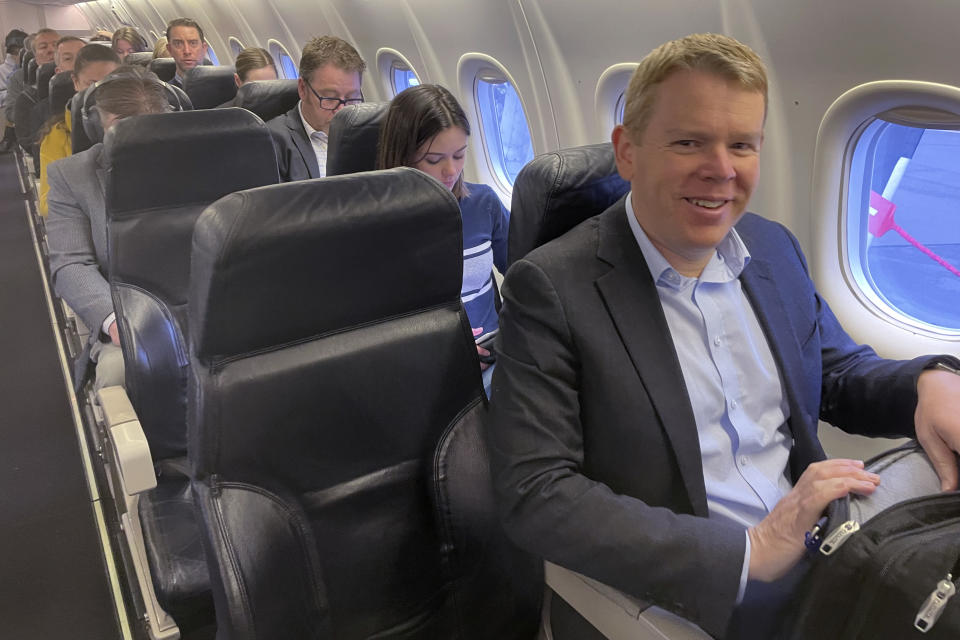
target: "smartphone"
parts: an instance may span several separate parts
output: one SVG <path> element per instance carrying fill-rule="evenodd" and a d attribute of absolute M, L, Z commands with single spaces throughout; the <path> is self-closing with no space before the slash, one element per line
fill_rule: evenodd
<path fill-rule="evenodd" d="M 493 364 L 496 360 L 496 356 L 494 348 L 494 343 L 498 330 L 494 330 L 483 335 L 476 342 L 477 346 L 481 347 L 489 351 L 490 355 L 482 355 L 478 353 L 479 361 L 486 364 Z"/>

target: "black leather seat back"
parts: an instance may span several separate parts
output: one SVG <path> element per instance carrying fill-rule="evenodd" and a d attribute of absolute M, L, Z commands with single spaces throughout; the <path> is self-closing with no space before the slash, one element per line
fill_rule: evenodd
<path fill-rule="evenodd" d="M 28 49 L 24 49 L 24 50 L 20 64 L 20 67 L 25 70 L 24 75 L 25 84 L 29 84 L 29 71 L 30 63 L 35 60 L 35 55 L 32 51 Z"/>
<path fill-rule="evenodd" d="M 136 65 L 144 67 L 149 67 L 151 61 L 154 59 L 152 51 L 144 51 L 142 52 L 134 52 L 127 55 L 123 60 L 123 64 Z"/>
<path fill-rule="evenodd" d="M 155 58 L 149 62 L 148 66 L 149 70 L 156 74 L 159 78 L 165 82 L 170 82 L 174 77 L 176 73 L 176 64 L 174 58 Z"/>
<path fill-rule="evenodd" d="M 442 432 L 482 391 L 474 342 L 459 298 L 462 264 L 460 214 L 457 202 L 444 187 L 415 169 L 398 169 L 296 182 L 234 194 L 210 206 L 198 221 L 194 237 L 190 300 L 191 385 L 189 453 L 210 556 L 219 562 L 210 569 L 222 637 L 274 638 L 278 628 L 289 638 L 455 638 L 453 612 L 444 602 L 448 589 L 428 488 L 432 453 Z"/>
<path fill-rule="evenodd" d="M 266 122 L 285 113 L 295 106 L 299 100 L 299 96 L 297 88 L 297 80 L 289 79 L 278 79 L 252 82 L 248 82 L 238 89 L 232 106 L 244 108 L 254 113 Z"/>
<path fill-rule="evenodd" d="M 84 93 L 82 105 L 82 120 L 87 138 L 93 143 L 102 142 L 104 135 L 101 119 L 98 113 L 94 111 L 97 99 L 95 90 L 99 83 L 88 88 Z M 180 87 L 167 83 L 162 83 L 164 87 L 166 96 L 172 111 L 186 111 L 193 110 L 193 106 L 188 96 Z"/>
<path fill-rule="evenodd" d="M 261 121 L 243 110 L 222 110 L 143 115 L 119 121 L 104 143 L 109 165 L 106 196 L 111 287 L 126 365 L 126 387 L 156 460 L 186 454 L 186 382 L 188 361 L 184 335 L 192 230 L 196 219 L 207 204 L 234 191 L 279 181 L 270 135 Z"/>
<path fill-rule="evenodd" d="M 364 103 L 359 105 L 345 107 L 338 112 L 330 124 L 328 147 L 327 174 L 329 176 L 375 170 L 376 166 L 377 151 L 381 125 L 390 103 Z"/>
<path fill-rule="evenodd" d="M 73 81 L 72 72 L 67 71 L 56 74 L 50 82 L 50 110 L 51 114 L 62 113 L 66 108 L 67 104 L 76 93 Z"/>
<path fill-rule="evenodd" d="M 234 76 L 235 71 L 233 66 L 207 66 L 199 65 L 188 71 L 184 81 L 184 90 L 189 97 L 195 109 L 208 109 L 217 107 L 231 100 L 236 96 L 237 88 Z"/>
<path fill-rule="evenodd" d="M 39 100 L 45 100 L 49 95 L 49 84 L 55 73 L 56 65 L 52 61 L 39 67 L 37 71 L 37 80 L 36 84 L 37 88 L 37 95 Z"/>
<path fill-rule="evenodd" d="M 28 63 L 25 63 L 26 70 L 25 79 L 25 86 L 31 86 L 35 87 L 36 85 L 38 70 L 39 66 L 35 58 L 31 58 Z"/>
<path fill-rule="evenodd" d="M 561 150 L 537 156 L 522 169 L 515 180 L 512 197 L 508 247 L 508 265 L 523 257 L 531 250 L 565 233 L 583 221 L 602 212 L 629 191 L 629 184 L 617 174 L 612 144 L 604 143 Z"/>

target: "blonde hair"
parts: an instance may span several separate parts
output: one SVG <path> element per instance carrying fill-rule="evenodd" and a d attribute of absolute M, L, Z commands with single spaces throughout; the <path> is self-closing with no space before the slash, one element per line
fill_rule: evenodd
<path fill-rule="evenodd" d="M 245 81 L 249 73 L 260 68 L 272 67 L 276 73 L 276 66 L 274 60 L 269 52 L 263 48 L 251 47 L 242 50 L 237 56 L 235 62 L 235 70 L 241 81 Z"/>
<path fill-rule="evenodd" d="M 144 37 L 133 27 L 126 26 L 120 28 L 113 33 L 111 40 L 111 48 L 116 51 L 119 41 L 122 40 L 129 42 L 133 47 L 136 52 L 140 52 L 147 51 L 149 47 Z"/>
<path fill-rule="evenodd" d="M 154 47 L 153 52 L 153 59 L 169 57 L 167 49 L 167 45 L 168 41 L 166 36 L 160 36 L 157 41 Z"/>
<path fill-rule="evenodd" d="M 633 75 L 626 92 L 623 125 L 636 138 L 642 135 L 650 119 L 656 94 L 656 86 L 678 71 L 687 70 L 702 71 L 721 76 L 737 84 L 744 89 L 762 93 L 766 109 L 768 81 L 764 64 L 753 50 L 733 38 L 719 34 L 694 34 L 662 44 L 652 51 L 642 60 Z"/>

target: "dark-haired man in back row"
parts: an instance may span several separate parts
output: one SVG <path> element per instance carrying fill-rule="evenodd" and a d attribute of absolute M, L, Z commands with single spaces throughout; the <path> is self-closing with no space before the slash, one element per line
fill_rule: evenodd
<path fill-rule="evenodd" d="M 327 140 L 330 122 L 343 105 L 363 103 L 361 87 L 362 77 L 366 65 L 354 47 L 342 39 L 331 36 L 321 36 L 309 41 L 302 51 L 298 84 L 299 102 L 288 112 L 271 120 L 267 125 L 273 136 L 281 179 L 286 182 L 326 176 Z"/>
<path fill-rule="evenodd" d="M 184 85 L 184 79 L 189 70 L 203 63 L 207 53 L 208 46 L 205 40 L 203 30 L 196 21 L 188 18 L 176 18 L 168 23 L 166 31 L 168 53 L 175 60 L 176 68 L 174 77 L 169 83 L 183 89 Z"/>

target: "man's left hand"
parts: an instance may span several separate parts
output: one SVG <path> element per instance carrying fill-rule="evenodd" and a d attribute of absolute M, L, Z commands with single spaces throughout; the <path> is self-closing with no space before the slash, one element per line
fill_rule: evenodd
<path fill-rule="evenodd" d="M 915 416 L 916 436 L 930 459 L 941 481 L 941 491 L 952 491 L 958 489 L 958 464 L 955 452 L 960 453 L 960 376 L 948 371 L 932 369 L 921 372 L 917 384 L 918 401 Z"/>

